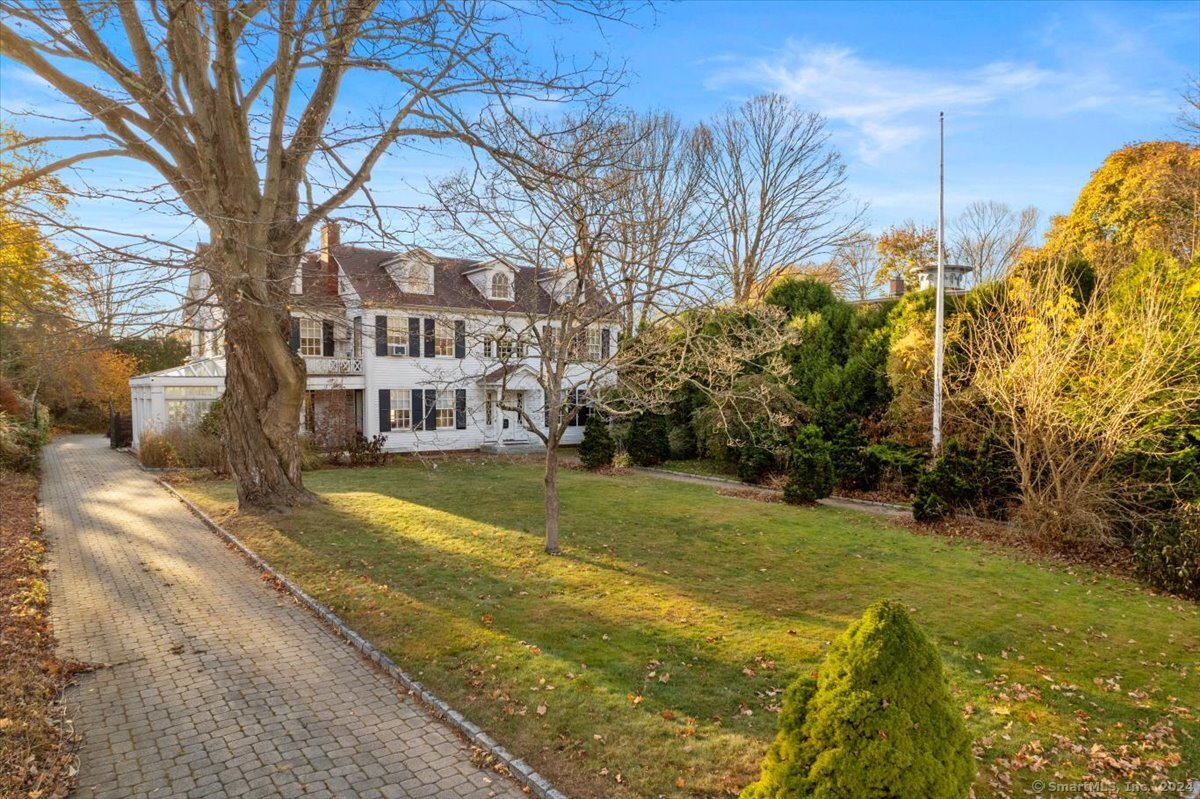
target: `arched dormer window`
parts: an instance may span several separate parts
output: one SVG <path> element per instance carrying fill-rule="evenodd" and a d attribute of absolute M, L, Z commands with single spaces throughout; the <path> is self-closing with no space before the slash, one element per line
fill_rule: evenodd
<path fill-rule="evenodd" d="M 491 298 L 508 300 L 512 299 L 512 281 L 507 273 L 499 271 L 493 274 L 491 281 Z"/>

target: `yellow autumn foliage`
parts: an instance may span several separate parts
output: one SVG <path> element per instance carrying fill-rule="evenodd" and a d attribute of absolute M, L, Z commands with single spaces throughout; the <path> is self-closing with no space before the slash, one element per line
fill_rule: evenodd
<path fill-rule="evenodd" d="M 1129 145 L 1111 153 L 1082 190 L 1071 212 L 1054 218 L 1046 239 L 1044 255 L 1061 258 L 1079 255 L 1098 267 L 1111 263 L 1128 265 L 1142 252 L 1156 251 L 1168 254 L 1182 263 L 1189 263 L 1197 254 L 1197 245 L 1200 240 L 1200 146 L 1174 141 L 1158 141 Z"/>

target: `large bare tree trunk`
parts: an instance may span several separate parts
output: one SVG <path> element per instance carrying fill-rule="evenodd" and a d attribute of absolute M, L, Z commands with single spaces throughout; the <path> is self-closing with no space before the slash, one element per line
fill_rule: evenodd
<path fill-rule="evenodd" d="M 281 278 L 290 271 L 288 263 L 298 262 L 298 258 L 270 258 L 236 243 L 219 249 L 217 257 L 227 260 L 224 273 L 239 276 L 235 283 L 219 282 L 218 289 L 226 315 L 226 384 L 224 407 L 227 451 L 241 510 L 283 512 L 292 506 L 316 500 L 315 495 L 303 487 L 297 431 L 306 378 L 303 359 L 291 350 L 287 340 L 289 326 L 285 299 L 277 296 L 289 282 Z M 240 259 L 234 269 L 227 259 Z"/>
<path fill-rule="evenodd" d="M 544 484 L 545 526 L 545 551 L 550 554 L 559 554 L 558 538 L 559 528 L 559 499 L 557 479 L 558 463 L 558 443 L 552 435 L 551 440 L 547 442 L 545 461 Z"/>

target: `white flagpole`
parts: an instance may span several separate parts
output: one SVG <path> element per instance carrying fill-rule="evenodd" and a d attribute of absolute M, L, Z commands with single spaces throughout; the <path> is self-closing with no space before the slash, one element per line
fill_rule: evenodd
<path fill-rule="evenodd" d="M 933 408 L 932 435 L 932 448 L 935 455 L 940 451 L 942 440 L 943 371 L 944 327 L 944 193 L 944 113 L 939 112 L 939 208 L 938 212 L 936 298 Z"/>

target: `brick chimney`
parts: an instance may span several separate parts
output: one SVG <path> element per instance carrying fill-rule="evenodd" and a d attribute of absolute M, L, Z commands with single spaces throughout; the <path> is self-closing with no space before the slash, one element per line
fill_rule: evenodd
<path fill-rule="evenodd" d="M 890 292 L 893 297 L 900 297 L 906 292 L 906 286 L 903 277 L 898 275 L 892 277 L 890 283 Z"/>
<path fill-rule="evenodd" d="M 320 264 L 326 290 L 330 295 L 338 295 L 338 271 L 333 250 L 340 247 L 340 229 L 338 223 L 327 219 L 321 230 L 320 259 Z"/>

